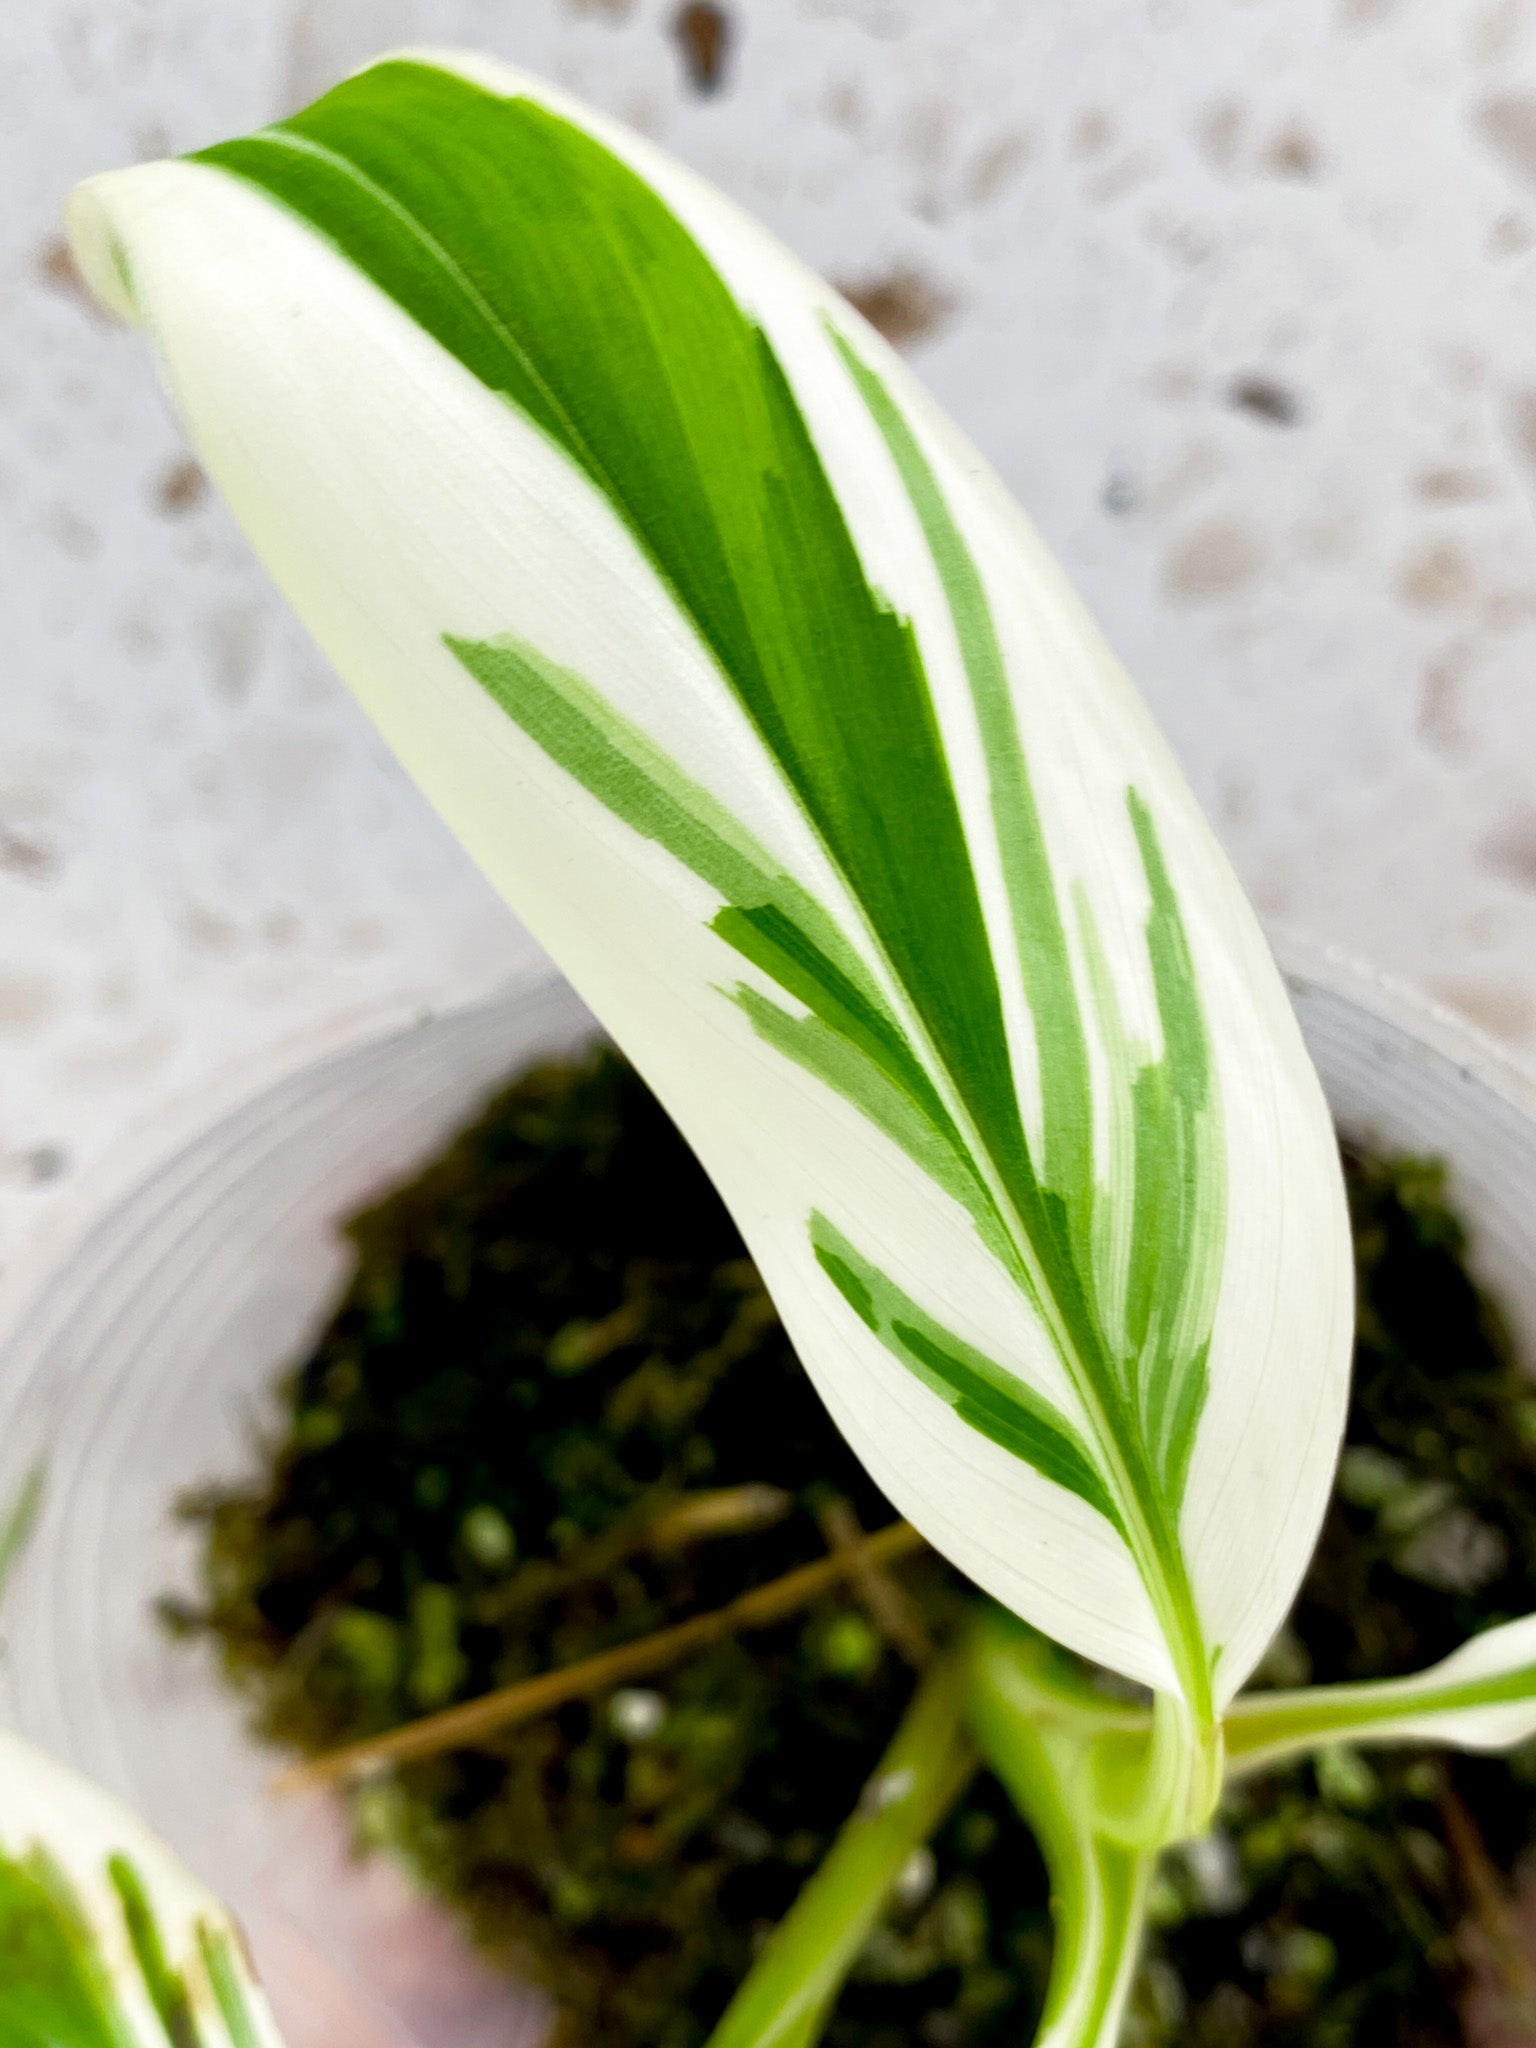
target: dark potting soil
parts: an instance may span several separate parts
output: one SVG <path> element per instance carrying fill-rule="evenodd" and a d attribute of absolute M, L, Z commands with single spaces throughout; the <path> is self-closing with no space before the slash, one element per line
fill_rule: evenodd
<path fill-rule="evenodd" d="M 656 1630 L 827 1553 L 829 1534 L 894 1518 L 811 1392 L 725 1210 L 669 1122 L 624 1062 L 606 1051 L 578 1066 L 540 1068 L 510 1087 L 423 1177 L 354 1220 L 357 1271 L 324 1336 L 285 1386 L 282 1430 L 253 1477 L 183 1504 L 206 1534 L 204 1602 L 166 1605 L 168 1621 L 213 1637 L 263 1736 L 309 1755 Z M 570 2048 L 696 2048 L 850 1809 L 910 1696 L 912 1634 L 943 1637 L 967 1601 L 966 1582 L 926 1553 L 894 1568 L 906 1614 L 885 1628 L 850 1590 L 833 1591 L 777 1627 L 726 1641 L 649 1680 L 368 1782 L 348 1795 L 359 1841 L 395 1852 L 459 1912 L 488 1950 L 552 1989 Z M 1415 1750 L 1338 1750 L 1235 1791 L 1209 1840 L 1166 1856 L 1153 1888 L 1153 1934 L 1126 2031 L 1133 2048 L 1453 2048 L 1470 1959 L 1516 2005 L 1532 1991 L 1502 1915 L 1509 1885 L 1536 1831 L 1536 1752 L 1488 1761 Z M 1361 1294 L 1355 1392 L 1336 1495 L 1303 1593 L 1259 1680 L 1283 1685 L 1409 1672 L 1445 1654 L 1481 1626 L 1536 1609 L 1536 1395 L 1463 1267 L 1463 1241 L 1432 1165 L 1348 1161 Z M 980 2048 L 1030 2039 L 1052 1947 L 1045 1875 L 1031 1839 L 985 1771 L 902 1879 L 829 2024 L 828 2048 Z"/>

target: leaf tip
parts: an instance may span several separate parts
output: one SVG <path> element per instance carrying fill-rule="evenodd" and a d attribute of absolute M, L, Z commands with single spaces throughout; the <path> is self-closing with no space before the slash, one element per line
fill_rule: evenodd
<path fill-rule="evenodd" d="M 113 196 L 122 181 L 134 177 L 134 171 L 110 173 L 87 179 L 70 194 L 65 206 L 65 228 L 78 268 L 91 292 L 106 311 L 130 326 L 143 325 L 136 298 L 130 259 L 118 227 Z"/>

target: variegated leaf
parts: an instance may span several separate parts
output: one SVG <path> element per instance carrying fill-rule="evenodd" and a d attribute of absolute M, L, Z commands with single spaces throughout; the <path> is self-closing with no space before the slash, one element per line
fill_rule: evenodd
<path fill-rule="evenodd" d="M 10 1734 L 0 1732 L 0 2041 L 8 2048 L 282 2048 L 276 2028 L 250 1968 L 238 1930 L 221 1904 L 192 1879 L 162 1842 L 118 1802 Z"/>
<path fill-rule="evenodd" d="M 660 1094 L 725 1194 L 832 1414 L 901 1510 L 978 1582 L 1056 1638 L 1209 1711 L 1236 1690 L 1285 1611 L 1321 1518 L 1343 1413 L 1349 1332 L 1348 1244 L 1330 1126 L 1281 986 L 1250 912 L 1168 754 L 1112 658 L 1005 492 L 858 316 L 727 203 L 653 148 L 534 81 L 480 58 L 387 59 L 284 124 L 195 157 L 91 180 L 73 204 L 75 246 L 98 292 L 148 329 L 197 447 L 275 576 L 420 783 Z"/>
<path fill-rule="evenodd" d="M 1290 1692 L 1256 1692 L 1235 1703 L 1227 1721 L 1226 1746 L 1231 1776 L 1244 1776 L 1332 1742 L 1364 1744 L 1435 1743 L 1475 1751 L 1504 1751 L 1536 1737 L 1536 1615 L 1485 1630 L 1429 1670 L 1403 1678 L 1316 1687 Z"/>

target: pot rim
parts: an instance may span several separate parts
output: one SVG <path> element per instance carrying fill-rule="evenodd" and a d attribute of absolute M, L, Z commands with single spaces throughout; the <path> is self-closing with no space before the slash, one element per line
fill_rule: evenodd
<path fill-rule="evenodd" d="M 157 1171 L 229 1115 L 300 1074 L 447 1019 L 471 1015 L 556 985 L 563 979 L 552 963 L 541 955 L 479 991 L 446 997 L 409 983 L 381 998 L 344 1007 L 280 1033 L 257 1047 L 221 1058 L 206 1074 L 170 1092 L 164 1100 L 132 1117 L 23 1237 L 0 1275 L 0 1350 L 13 1338 L 30 1305 L 65 1267 L 88 1231 Z"/>
<path fill-rule="evenodd" d="M 88 1230 L 163 1165 L 226 1116 L 297 1075 L 440 1021 L 494 1009 L 562 983 L 558 968 L 541 954 L 481 991 L 446 997 L 409 983 L 382 999 L 345 1007 L 217 1063 L 209 1072 L 133 1118 L 82 1171 L 72 1186 L 22 1238 L 0 1277 L 0 1348 L 15 1335 L 30 1306 L 69 1262 Z M 1448 1005 L 1345 947 L 1283 923 L 1266 925 L 1266 935 L 1291 992 L 1319 991 L 1339 997 L 1440 1054 L 1536 1125 L 1536 1066 Z"/>

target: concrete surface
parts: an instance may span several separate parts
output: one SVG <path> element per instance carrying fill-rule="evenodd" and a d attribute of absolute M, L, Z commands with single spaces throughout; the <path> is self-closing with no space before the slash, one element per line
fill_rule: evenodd
<path fill-rule="evenodd" d="M 1536 1037 L 1536 4 L 1497 0 L 726 0 L 723 49 L 679 35 L 675 0 L 31 0 L 0 22 L 0 618 L 0 1253 L 17 1245 L 85 1164 L 174 1093 L 314 1019 L 411 988 L 440 998 L 494 981 L 527 944 L 413 793 L 292 624 L 188 458 L 138 344 L 82 304 L 56 236 L 60 199 L 75 177 L 129 158 L 195 146 L 289 110 L 376 49 L 407 39 L 478 43 L 546 72 L 659 138 L 748 204 L 881 320 L 1010 481 L 1083 587 L 1162 719 L 1261 908 L 1393 967 L 1528 1051 Z"/>

